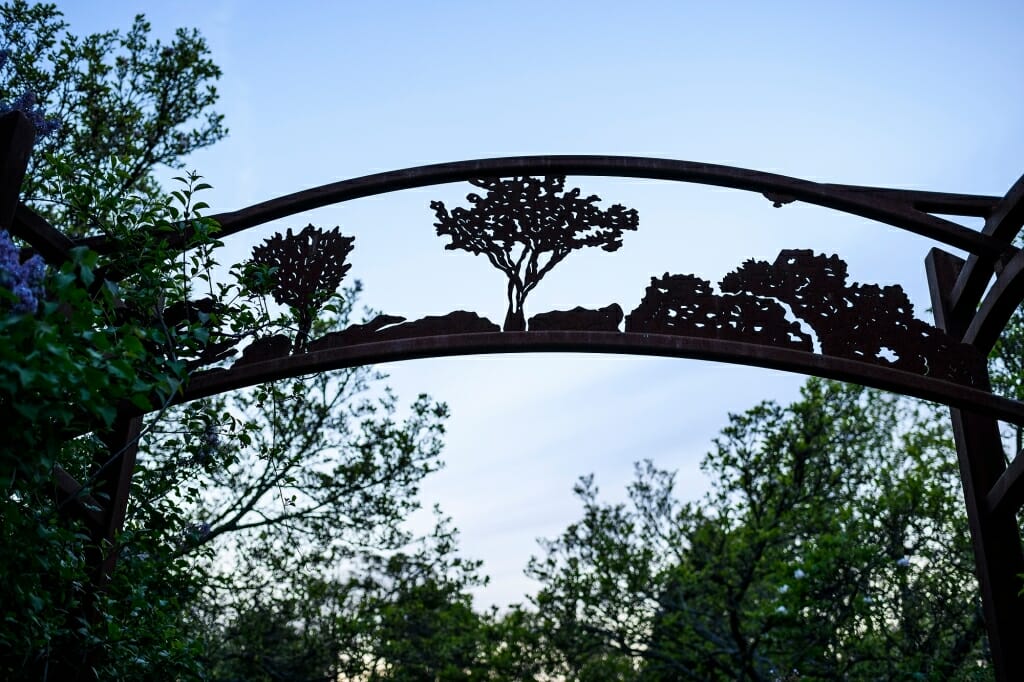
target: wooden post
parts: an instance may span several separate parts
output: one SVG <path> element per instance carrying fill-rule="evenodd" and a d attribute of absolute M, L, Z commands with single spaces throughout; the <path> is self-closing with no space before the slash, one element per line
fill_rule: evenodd
<path fill-rule="evenodd" d="M 28 118 L 20 112 L 12 111 L 0 117 L 0 228 L 10 230 L 19 200 L 21 184 L 24 178 L 35 138 L 35 130 Z"/>

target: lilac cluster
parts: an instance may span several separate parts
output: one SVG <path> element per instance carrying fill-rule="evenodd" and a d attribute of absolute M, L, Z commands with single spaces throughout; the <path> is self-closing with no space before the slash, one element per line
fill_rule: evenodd
<path fill-rule="evenodd" d="M 37 138 L 42 139 L 57 132 L 61 128 L 59 119 L 47 119 L 42 107 L 36 105 L 36 96 L 30 92 L 25 92 L 9 104 L 0 104 L 0 115 L 15 111 L 21 111 L 30 121 L 36 130 Z"/>
<path fill-rule="evenodd" d="M 45 273 L 44 261 L 36 254 L 23 263 L 20 260 L 19 249 L 12 241 L 6 230 L 0 229 L 0 286 L 12 292 L 17 299 L 12 306 L 12 313 L 35 313 L 43 294 L 43 281 Z"/>
<path fill-rule="evenodd" d="M 47 118 L 42 107 L 38 105 L 35 94 L 27 91 L 10 103 L 0 103 L 0 115 L 15 111 L 21 111 L 30 121 L 33 125 L 38 139 L 42 139 L 55 133 L 60 129 L 61 125 L 59 120 L 55 118 Z M 0 52 L 0 70 L 6 65 L 10 58 L 10 51 L 3 48 Z"/>

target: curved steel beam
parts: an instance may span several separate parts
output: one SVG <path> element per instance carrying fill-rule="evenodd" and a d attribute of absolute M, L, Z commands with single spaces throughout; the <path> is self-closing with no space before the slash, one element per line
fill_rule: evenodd
<path fill-rule="evenodd" d="M 971 321 L 963 339 L 964 343 L 974 344 L 983 355 L 988 355 L 1006 326 L 1014 312 L 1024 299 L 1024 251 L 1018 251 L 1004 267 L 987 293 L 977 312 Z"/>
<path fill-rule="evenodd" d="M 963 215 L 986 214 L 991 211 L 991 198 L 937 193 L 916 193 L 912 191 L 824 184 L 777 174 L 722 165 L 667 159 L 619 156 L 549 155 L 470 160 L 422 166 L 369 175 L 324 185 L 265 201 L 243 209 L 210 216 L 220 223 L 222 237 L 268 222 L 324 206 L 395 191 L 480 178 L 537 175 L 605 176 L 653 179 L 703 184 L 771 194 L 849 213 L 904 229 L 992 260 L 1002 254 L 1006 247 L 1000 240 L 919 210 L 917 204 L 937 208 L 963 206 Z M 104 239 L 83 242 L 94 249 L 103 251 Z"/>
<path fill-rule="evenodd" d="M 978 195 L 892 188 L 825 183 L 825 187 L 833 188 L 848 192 L 879 196 L 900 203 L 906 204 L 919 211 L 939 214 L 988 218 L 996 209 L 1003 196 Z"/>
<path fill-rule="evenodd" d="M 996 396 L 989 392 L 876 364 L 759 344 L 675 335 L 584 331 L 536 331 L 532 332 L 490 332 L 437 335 L 351 345 L 246 364 L 235 369 L 211 370 L 190 380 L 178 402 L 184 402 L 277 379 L 354 366 L 421 358 L 500 353 L 547 352 L 583 352 L 616 353 L 711 360 L 771 368 L 857 383 L 987 414 L 1012 423 L 1024 424 L 1024 403 Z"/>
<path fill-rule="evenodd" d="M 964 336 L 964 342 L 974 344 L 985 356 L 991 351 L 1012 315 L 1024 298 L 1024 252 L 1019 251 L 1002 269 L 971 322 Z M 1024 504 L 1024 453 L 1018 453 L 1012 462 L 1000 475 L 987 495 L 986 503 L 990 512 L 994 514 L 1015 514 Z"/>
<path fill-rule="evenodd" d="M 969 321 L 993 273 L 993 261 L 972 254 L 959 274 L 949 298 L 951 307 L 951 319 Z M 1020 177 L 998 204 L 995 210 L 987 219 L 981 234 L 994 238 L 1008 247 L 1024 225 L 1024 176 Z"/>
<path fill-rule="evenodd" d="M 985 501 L 990 513 L 995 514 L 1016 514 L 1024 504 L 1024 453 L 1019 453 L 998 478 L 986 497 Z"/>

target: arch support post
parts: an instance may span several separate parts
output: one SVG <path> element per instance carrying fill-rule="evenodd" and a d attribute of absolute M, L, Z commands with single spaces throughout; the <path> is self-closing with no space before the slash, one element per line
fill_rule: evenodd
<path fill-rule="evenodd" d="M 1006 469 L 1005 456 L 996 418 L 967 410 L 950 407 L 951 418 L 982 600 L 983 611 L 997 680 L 1008 682 L 1024 679 L 1024 599 L 1019 595 L 1023 587 L 1024 559 L 1015 508 L 993 509 L 988 503 L 988 495 Z M 932 249 L 925 260 L 936 326 L 959 339 L 963 338 L 972 321 L 967 316 L 954 313 L 951 303 L 955 283 L 965 261 L 938 249 Z M 979 385 L 988 390 L 987 368 Z"/>
<path fill-rule="evenodd" d="M 119 414 L 112 429 L 103 439 L 107 447 L 106 460 L 95 462 L 97 477 L 93 492 L 103 500 L 102 525 L 96 529 L 94 540 L 100 551 L 96 558 L 96 583 L 101 586 L 106 583 L 115 566 L 118 552 L 116 545 L 117 534 L 121 531 L 125 520 L 142 427 L 142 417 Z"/>

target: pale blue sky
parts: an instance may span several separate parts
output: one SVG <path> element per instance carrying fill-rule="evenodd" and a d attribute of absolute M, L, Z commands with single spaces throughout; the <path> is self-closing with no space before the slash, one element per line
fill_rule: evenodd
<path fill-rule="evenodd" d="M 218 212 L 347 177 L 435 162 L 508 155 L 576 153 L 654 156 L 738 165 L 821 181 L 996 194 L 1004 192 L 1024 170 L 1024 40 L 1024 2 L 730 2 L 256 2 L 58 2 L 77 32 L 127 26 L 135 12 L 145 12 L 160 35 L 184 25 L 201 27 L 224 74 L 219 86 L 230 137 L 188 161 L 215 186 L 207 199 Z M 391 382 L 406 399 L 423 390 L 452 405 L 445 470 L 423 486 L 427 504 L 438 499 L 462 531 L 465 554 L 484 559 L 494 582 L 481 596 L 483 602 L 515 602 L 529 586 L 520 575 L 538 536 L 552 536 L 580 514 L 570 491 L 576 476 L 593 471 L 609 498 L 620 498 L 635 459 L 651 457 L 663 467 L 679 468 L 682 492 L 695 497 L 706 484 L 696 465 L 730 411 L 744 410 L 761 398 L 792 399 L 802 379 L 763 370 L 696 362 L 601 356 L 548 355 L 416 361 L 387 366 Z M 629 311 L 653 275 L 691 272 L 715 281 L 748 257 L 772 259 L 780 248 L 812 248 L 844 256 L 853 280 L 905 285 L 922 318 L 928 306 L 922 261 L 931 243 L 864 220 L 797 203 L 777 210 L 757 195 L 719 189 L 627 180 L 577 178 L 573 184 L 639 210 L 641 226 L 615 255 L 599 251 L 574 253 L 529 298 L 527 312 L 618 302 Z M 365 303 L 387 312 L 416 316 L 466 308 L 500 321 L 504 312 L 504 278 L 481 258 L 444 250 L 431 225 L 430 199 L 461 200 L 469 186 L 448 186 L 399 193 L 319 210 L 230 241 L 238 259 L 271 231 L 312 221 L 356 236 L 352 275 L 366 283 Z"/>

